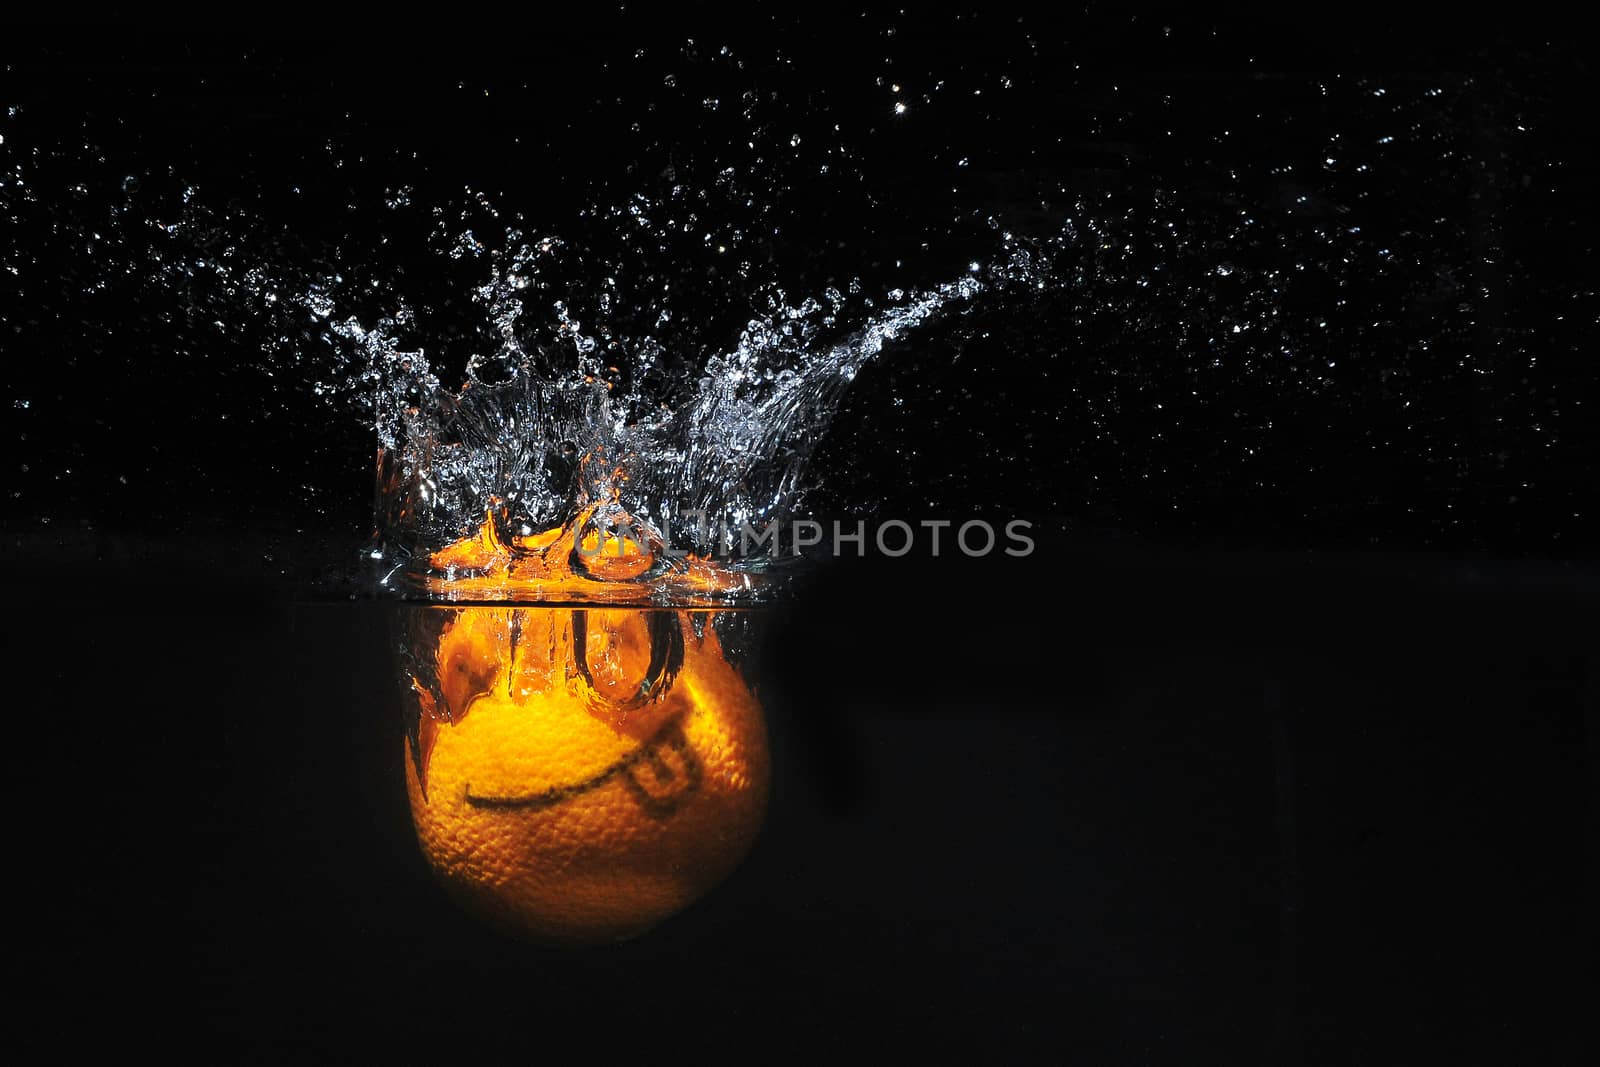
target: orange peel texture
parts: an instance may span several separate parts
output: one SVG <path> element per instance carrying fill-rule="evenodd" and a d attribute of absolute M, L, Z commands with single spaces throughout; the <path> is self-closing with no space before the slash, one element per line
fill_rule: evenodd
<path fill-rule="evenodd" d="M 412 679 L 418 712 L 406 746 L 407 790 L 418 840 L 437 877 L 463 905 L 517 936 L 538 942 L 580 944 L 622 939 L 639 934 L 701 897 L 739 863 L 755 838 L 764 814 L 770 770 L 761 706 L 722 649 L 711 613 L 652 609 L 481 606 L 424 609 L 447 616 L 433 643 L 427 678 Z"/>

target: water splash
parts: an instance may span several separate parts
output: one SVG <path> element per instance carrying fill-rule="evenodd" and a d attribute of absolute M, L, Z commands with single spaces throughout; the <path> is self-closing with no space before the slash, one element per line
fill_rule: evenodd
<path fill-rule="evenodd" d="M 232 571 L 299 557 L 317 589 L 337 585 L 365 517 L 352 502 L 373 432 L 381 449 L 377 568 L 398 583 L 495 516 L 486 550 L 511 571 L 539 537 L 581 518 L 627 518 L 642 534 L 702 548 L 681 512 L 722 509 L 730 523 L 881 502 L 931 515 L 991 507 L 1129 534 L 1221 543 L 1458 546 L 1563 542 L 1590 520 L 1572 451 L 1588 415 L 1567 393 L 1562 363 L 1581 351 L 1593 288 L 1509 233 L 1559 232 L 1560 186 L 1524 180 L 1566 150 L 1537 93 L 1484 98 L 1467 79 L 1441 90 L 1415 78 L 1294 82 L 1295 106 L 1259 108 L 1255 88 L 1230 103 L 1201 94 L 1172 122 L 1164 86 L 1056 94 L 1088 118 L 1087 156 L 1116 166 L 1017 171 L 1031 125 L 971 145 L 945 132 L 902 159 L 917 124 L 947 120 L 954 86 L 917 93 L 889 135 L 884 98 L 862 112 L 852 89 L 819 110 L 806 72 L 778 95 L 736 91 L 756 76 L 720 54 L 703 94 L 674 57 L 682 89 L 648 91 L 600 117 L 622 124 L 590 177 L 524 189 L 520 211 L 444 176 L 459 171 L 336 143 L 277 172 L 241 175 L 122 136 L 120 111 L 92 130 L 9 107 L 0 116 L 0 314 L 14 436 L 8 526 L 55 541 L 68 526 L 190 536 Z M 817 480 L 818 442 L 858 373 L 881 360 L 871 420 L 832 429 L 844 461 Z M 720 125 L 690 151 L 673 138 L 704 114 Z M 270 555 L 240 550 L 240 536 L 276 522 Z M 1128 142 L 1123 121 L 1161 120 Z"/>
<path fill-rule="evenodd" d="M 592 203 L 582 214 L 589 228 L 571 241 L 541 233 L 472 189 L 452 204 L 420 202 L 408 186 L 385 190 L 374 241 L 353 254 L 359 230 L 326 247 L 310 247 L 247 206 L 218 199 L 176 173 L 134 171 L 116 179 L 114 163 L 87 143 L 20 162 L 0 189 L 17 250 L 30 244 L 29 229 L 77 233 L 98 271 L 83 299 L 119 280 L 158 325 L 181 319 L 185 361 L 206 361 L 212 348 L 260 352 L 236 370 L 262 376 L 259 405 L 222 415 L 256 427 L 276 415 L 306 421 L 303 393 L 343 414 L 359 413 L 376 435 L 378 492 L 371 557 L 385 585 L 408 591 L 461 577 L 512 578 L 531 540 L 560 529 L 626 527 L 641 544 L 723 558 L 715 572 L 675 562 L 629 586 L 569 587 L 570 568 L 544 568 L 539 583 L 588 598 L 706 592 L 739 599 L 774 559 L 742 553 L 718 531 L 781 522 L 795 512 L 808 490 L 808 467 L 852 382 L 881 353 L 993 291 L 1042 274 L 1046 246 L 996 236 L 999 254 L 940 283 L 895 287 L 851 281 L 795 298 L 777 282 L 782 272 L 750 262 L 752 234 L 776 232 L 777 190 L 759 166 L 719 169 L 714 181 L 698 183 L 674 167 L 613 204 Z M 445 294 L 417 290 L 406 269 L 372 250 L 392 240 L 427 250 L 424 285 L 444 279 Z M 59 175 L 97 175 L 104 197 L 37 200 Z M 465 291 L 475 323 L 463 327 L 456 309 Z M 683 260 L 685 242 L 704 245 L 702 262 Z M 462 550 L 442 564 L 437 555 L 454 544 Z M 707 300 L 708 278 L 727 291 Z"/>
<path fill-rule="evenodd" d="M 678 596 L 688 593 L 741 597 L 752 589 L 748 577 L 775 562 L 764 546 L 746 554 L 727 531 L 768 528 L 789 518 L 807 489 L 806 470 L 857 373 L 893 344 L 988 292 L 1040 284 L 1052 259 L 1050 245 L 1005 237 L 1003 258 L 927 288 L 868 298 L 860 282 L 791 304 L 774 299 L 765 313 L 749 319 L 733 344 L 693 367 L 664 370 L 669 345 L 653 335 L 629 336 L 609 321 L 588 329 L 562 299 L 545 309 L 557 342 L 543 342 L 524 295 L 535 290 L 544 261 L 561 243 L 551 237 L 527 243 L 515 229 L 490 260 L 491 277 L 473 290 L 498 339 L 498 347 L 473 354 L 459 390 L 440 380 L 424 349 L 404 344 L 415 318 L 404 306 L 367 327 L 352 316 L 329 324 L 357 356 L 351 386 L 370 389 L 379 443 L 379 524 L 372 556 L 389 564 L 390 578 L 457 595 Z M 555 558 L 582 543 L 586 531 L 625 530 L 656 566 L 628 571 L 626 590 L 596 591 Z M 329 295 L 314 289 L 302 298 L 313 315 L 332 317 Z M 716 570 L 665 561 L 727 556 Z M 519 571 L 516 556 L 537 551 L 532 568 Z M 470 232 L 454 248 L 483 249 Z"/>

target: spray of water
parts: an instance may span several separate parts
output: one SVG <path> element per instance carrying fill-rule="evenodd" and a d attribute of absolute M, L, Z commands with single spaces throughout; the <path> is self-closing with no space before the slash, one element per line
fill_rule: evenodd
<path fill-rule="evenodd" d="M 819 445 L 857 375 L 874 362 L 984 346 L 949 380 L 884 382 L 895 408 L 950 446 L 906 475 L 932 507 L 944 484 L 965 500 L 1023 500 L 1040 515 L 1110 514 L 1120 529 L 1230 513 L 1234 499 L 1278 515 L 1289 507 L 1310 530 L 1351 519 L 1351 528 L 1454 537 L 1463 484 L 1523 504 L 1583 410 L 1562 402 L 1547 351 L 1572 347 L 1577 314 L 1516 313 L 1499 276 L 1518 277 L 1517 249 L 1503 249 L 1479 183 L 1525 213 L 1544 211 L 1542 195 L 1477 166 L 1476 120 L 1429 86 L 1352 82 L 1312 88 L 1341 96 L 1346 128 L 1324 128 L 1317 116 L 1259 120 L 1281 152 L 1236 155 L 1237 132 L 1220 127 L 1198 158 L 1210 186 L 1104 188 L 1043 183 L 992 208 L 933 197 L 926 217 L 845 243 L 841 233 L 809 232 L 801 209 L 861 189 L 851 220 L 893 216 L 854 158 L 871 131 L 809 130 L 805 95 L 708 93 L 695 112 L 734 124 L 703 157 L 646 137 L 612 185 L 587 187 L 578 206 L 531 220 L 480 192 L 422 192 L 349 177 L 326 183 L 318 226 L 286 224 L 319 175 L 242 197 L 192 184 L 179 168 L 124 161 L 77 136 L 51 138 L 14 107 L 0 113 L 0 331 L 17 346 L 8 395 L 23 451 L 8 504 L 28 522 L 60 529 L 72 505 L 174 527 L 209 511 L 236 526 L 251 507 L 323 517 L 352 495 L 354 463 L 318 469 L 315 450 L 256 447 L 338 419 L 376 437 L 379 499 L 371 556 L 394 589 L 466 572 L 488 579 L 580 538 L 576 524 L 615 525 L 704 554 L 693 515 L 755 526 L 805 512 Z M 180 457 L 138 456 L 144 423 L 157 416 L 177 441 L 191 425 L 212 441 L 223 419 L 242 466 L 188 470 Z M 166 375 L 233 390 L 214 407 L 160 403 Z M 1551 308 L 1593 296 L 1566 280 L 1542 291 Z M 671 598 L 672 567 L 628 577 Z M 971 411 L 1016 435 L 959 432 Z M 718 559 L 723 571 L 756 574 L 770 559 Z M 1354 462 L 1368 513 L 1346 506 Z M 258 491 L 251 469 L 295 467 Z M 719 51 L 718 76 L 740 81 L 738 59 Z M 474 538 L 483 549 L 438 560 L 440 551 Z M 1519 144 L 1526 124 L 1510 115 L 1500 134 Z M 937 164 L 975 176 L 964 153 Z M 1397 203 L 1386 191 L 1408 181 L 1417 194 Z M 356 162 L 329 145 L 335 171 Z M 118 476 L 81 486 L 84 469 Z M 126 384 L 154 411 L 122 401 Z"/>
<path fill-rule="evenodd" d="M 961 277 L 917 291 L 892 290 L 880 300 L 830 289 L 820 297 L 776 306 L 749 320 L 733 344 L 675 380 L 657 373 L 666 349 L 655 337 L 626 338 L 607 324 L 586 328 L 560 300 L 546 310 L 562 341 L 556 350 L 528 345 L 523 293 L 535 288 L 541 261 L 557 242 L 515 243 L 511 254 L 492 256 L 492 277 L 475 292 L 499 337 L 499 348 L 474 355 L 460 389 L 440 381 L 424 349 L 407 347 L 402 340 L 414 316 L 403 308 L 366 327 L 354 317 L 335 319 L 328 296 L 315 290 L 303 298 L 311 312 L 331 317 L 330 330 L 359 354 L 352 385 L 371 389 L 379 444 L 381 529 L 374 555 L 416 573 L 420 553 L 470 536 L 489 515 L 505 545 L 582 518 L 603 528 L 630 528 L 642 543 L 667 543 L 685 515 L 717 516 L 716 529 L 760 528 L 787 518 L 806 489 L 806 470 L 845 392 L 863 366 L 921 327 L 993 290 L 1038 282 L 1049 258 L 1040 246 L 1011 241 L 993 266 L 974 264 Z M 771 560 L 746 557 L 728 565 L 759 568 Z M 716 546 L 688 544 L 704 554 Z"/>

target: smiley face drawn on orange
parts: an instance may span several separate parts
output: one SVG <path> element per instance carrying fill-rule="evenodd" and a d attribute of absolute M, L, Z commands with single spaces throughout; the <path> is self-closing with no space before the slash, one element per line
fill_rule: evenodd
<path fill-rule="evenodd" d="M 437 632 L 433 677 L 413 679 L 418 711 L 408 744 L 407 783 L 419 842 L 441 881 L 472 908 L 521 936 L 547 941 L 599 941 L 638 933 L 702 895 L 736 865 L 757 833 L 764 811 L 769 763 L 761 707 L 722 651 L 715 627 L 682 611 L 503 607 L 457 608 Z"/>

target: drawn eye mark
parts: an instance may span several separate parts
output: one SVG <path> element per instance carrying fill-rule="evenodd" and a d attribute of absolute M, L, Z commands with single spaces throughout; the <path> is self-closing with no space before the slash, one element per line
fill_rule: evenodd
<path fill-rule="evenodd" d="M 699 788 L 702 774 L 701 763 L 675 720 L 647 750 L 645 758 L 632 763 L 625 769 L 625 779 L 636 800 L 649 812 L 663 817 L 671 814 L 683 800 Z"/>

